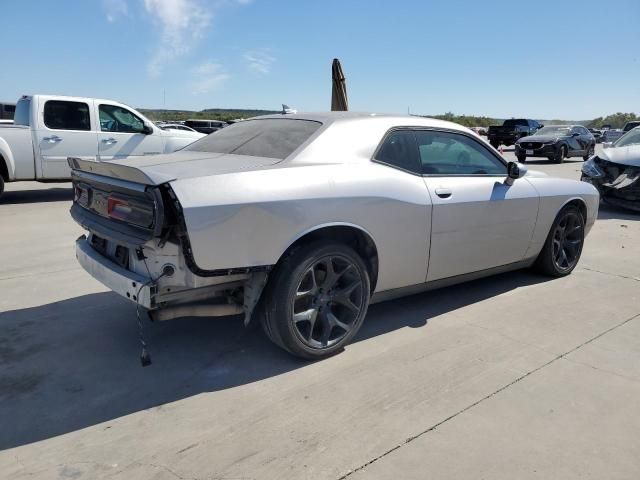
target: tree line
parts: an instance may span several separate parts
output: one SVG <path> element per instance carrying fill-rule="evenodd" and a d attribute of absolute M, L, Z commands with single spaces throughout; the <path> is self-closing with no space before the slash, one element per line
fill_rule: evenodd
<path fill-rule="evenodd" d="M 200 111 L 176 110 L 148 109 L 139 110 L 153 121 L 183 121 L 189 119 L 205 119 L 227 121 L 242 118 L 250 118 L 255 116 L 278 113 L 278 111 L 251 109 L 207 109 Z M 578 123 L 590 128 L 599 128 L 603 125 L 609 125 L 613 128 L 622 128 L 628 121 L 640 120 L 640 116 L 633 113 L 623 113 L 619 112 L 605 117 L 599 117 L 589 121 L 543 120 L 542 123 L 551 124 L 561 124 Z M 468 127 L 487 127 L 493 125 L 501 125 L 504 120 L 483 116 L 457 115 L 451 112 L 437 115 L 425 115 L 429 117 L 453 122 Z"/>

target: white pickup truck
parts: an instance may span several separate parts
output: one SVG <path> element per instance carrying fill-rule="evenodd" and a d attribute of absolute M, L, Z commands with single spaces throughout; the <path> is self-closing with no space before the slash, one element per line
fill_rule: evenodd
<path fill-rule="evenodd" d="M 103 162 L 129 157 L 173 152 L 206 135 L 200 133 L 177 130 L 162 130 L 134 109 L 118 102 L 98 99 L 44 95 L 22 96 L 16 104 L 14 124 L 0 124 L 0 196 L 4 190 L 4 182 L 31 180 L 44 182 L 70 180 L 70 169 L 67 163 L 67 157 L 76 157 L 88 160 Z"/>

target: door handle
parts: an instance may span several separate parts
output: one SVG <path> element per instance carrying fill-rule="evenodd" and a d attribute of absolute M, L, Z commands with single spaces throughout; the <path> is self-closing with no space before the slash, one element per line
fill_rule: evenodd
<path fill-rule="evenodd" d="M 49 143 L 57 143 L 63 140 L 62 139 L 56 135 L 53 135 L 49 137 L 44 137 L 43 140 Z"/>
<path fill-rule="evenodd" d="M 107 145 L 112 145 L 117 143 L 117 140 L 111 137 L 111 138 L 101 140 L 103 141 L 101 142 Z"/>
<path fill-rule="evenodd" d="M 448 198 L 452 195 L 452 191 L 450 189 L 446 188 L 436 188 L 435 191 L 436 195 L 442 198 Z"/>

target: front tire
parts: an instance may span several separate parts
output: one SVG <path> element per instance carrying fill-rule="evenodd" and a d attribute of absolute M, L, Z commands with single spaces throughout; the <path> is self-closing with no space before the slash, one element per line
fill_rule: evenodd
<path fill-rule="evenodd" d="M 339 352 L 350 342 L 361 326 L 367 311 L 370 298 L 370 281 L 367 268 L 361 257 L 351 248 L 343 244 L 326 241 L 319 241 L 295 248 L 280 261 L 271 275 L 263 297 L 261 321 L 264 331 L 272 341 L 295 356 L 312 360 L 326 358 Z"/>
<path fill-rule="evenodd" d="M 567 156 L 567 148 L 565 145 L 561 145 L 556 154 L 554 158 L 554 162 L 558 164 L 560 164 L 564 162 L 564 160 Z"/>
<path fill-rule="evenodd" d="M 595 154 L 595 145 L 593 145 L 588 148 L 587 153 L 583 156 L 583 160 L 586 161 L 590 158 Z"/>
<path fill-rule="evenodd" d="M 579 261 L 584 243 L 584 231 L 585 221 L 579 209 L 574 205 L 568 205 L 559 212 L 551 228 L 544 245 L 536 260 L 534 268 L 544 274 L 556 277 L 566 276 L 571 273 Z"/>

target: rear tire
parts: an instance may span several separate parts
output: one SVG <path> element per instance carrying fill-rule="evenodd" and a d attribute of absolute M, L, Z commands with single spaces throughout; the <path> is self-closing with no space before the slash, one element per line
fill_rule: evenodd
<path fill-rule="evenodd" d="M 518 155 L 517 158 L 518 162 L 523 163 L 527 162 L 526 161 L 526 155 Z"/>
<path fill-rule="evenodd" d="M 492 141 L 490 142 L 491 146 L 497 150 L 499 148 L 500 144 L 500 142 Z"/>
<path fill-rule="evenodd" d="M 558 214 L 552 225 L 544 245 L 535 262 L 534 267 L 538 272 L 555 277 L 562 277 L 571 273 L 579 261 L 584 243 L 584 229 L 585 221 L 579 209 L 573 205 L 567 205 Z"/>
<path fill-rule="evenodd" d="M 4 192 L 5 184 L 4 180 L 1 174 L 0 176 L 0 198 L 1 198 Z"/>
<path fill-rule="evenodd" d="M 341 351 L 357 333 L 366 315 L 370 298 L 370 282 L 368 270 L 362 258 L 351 248 L 343 244 L 327 241 L 318 241 L 295 248 L 280 261 L 270 276 L 269 282 L 263 295 L 261 322 L 266 335 L 276 344 L 297 357 L 314 360 L 329 357 Z"/>

